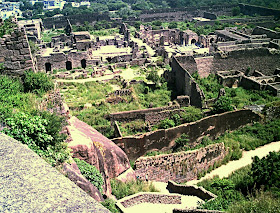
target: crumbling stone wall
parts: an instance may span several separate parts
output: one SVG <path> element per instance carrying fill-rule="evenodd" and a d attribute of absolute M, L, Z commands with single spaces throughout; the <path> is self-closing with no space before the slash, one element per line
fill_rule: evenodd
<path fill-rule="evenodd" d="M 154 150 L 166 151 L 171 149 L 174 147 L 176 138 L 180 137 L 184 133 L 189 136 L 189 146 L 193 147 L 199 144 L 204 136 L 207 136 L 213 139 L 222 134 L 227 130 L 234 130 L 240 127 L 249 123 L 260 121 L 261 117 L 257 114 L 249 110 L 244 109 L 210 116 L 202 119 L 198 121 L 180 125 L 176 127 L 168 129 L 162 129 L 144 134 L 140 136 L 130 136 L 118 138 L 113 139 L 112 141 L 122 148 L 130 159 L 136 159 L 141 156 L 143 156 L 146 152 Z"/>
<path fill-rule="evenodd" d="M 199 86 L 191 76 L 191 74 L 195 72 L 197 69 L 196 62 L 193 56 L 184 56 L 182 57 L 173 57 L 171 63 L 172 71 L 175 75 L 175 79 L 177 91 L 181 94 L 186 95 L 190 97 L 190 104 L 197 107 L 202 108 L 204 104 L 204 101 L 205 97 L 203 92 L 199 87 Z M 179 63 L 183 60 L 185 64 L 188 64 L 188 70 L 182 67 L 181 63 Z"/>
<path fill-rule="evenodd" d="M 0 39 L 0 63 L 3 63 L 5 68 L 5 74 L 18 76 L 22 76 L 23 75 L 25 70 L 31 69 L 35 71 L 36 71 L 34 66 L 32 57 L 29 45 L 26 34 L 25 33 L 24 28 L 18 29 L 20 28 L 15 28 L 11 35 L 5 35 L 1 38 Z"/>
<path fill-rule="evenodd" d="M 259 35 L 266 34 L 267 36 L 268 37 L 274 39 L 280 39 L 280 33 L 263 27 L 258 26 L 255 28 L 254 29 L 252 33 L 254 35 Z"/>
<path fill-rule="evenodd" d="M 135 172 L 137 176 L 144 179 L 147 174 L 149 179 L 150 180 L 165 182 L 172 180 L 178 182 L 184 182 L 199 178 L 198 177 L 199 173 L 205 171 L 211 166 L 220 161 L 225 157 L 227 153 L 227 149 L 222 142 L 218 144 L 214 144 L 197 150 L 168 154 L 159 155 L 150 157 L 142 157 L 138 158 L 135 162 Z"/>

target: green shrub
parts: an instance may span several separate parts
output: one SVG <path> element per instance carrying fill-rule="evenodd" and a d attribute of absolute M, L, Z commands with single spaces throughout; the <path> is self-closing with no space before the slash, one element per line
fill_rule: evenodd
<path fill-rule="evenodd" d="M 253 159 L 252 168 L 252 176 L 257 187 L 260 188 L 262 185 L 267 189 L 274 187 L 279 189 L 280 187 L 280 178 L 279 180 L 280 174 L 280 152 L 276 153 L 277 152 L 270 152 L 267 156 L 261 159 L 259 159 L 256 155 Z"/>
<path fill-rule="evenodd" d="M 174 121 L 167 118 L 163 120 L 162 119 L 158 126 L 159 129 L 167 129 L 175 126 L 175 122 Z"/>
<path fill-rule="evenodd" d="M 117 199 L 120 199 L 127 196 L 138 193 L 139 192 L 157 192 L 157 190 L 152 183 L 148 183 L 144 181 L 139 180 L 133 181 L 128 181 L 124 183 L 120 181 L 112 179 L 111 181 L 112 195 L 116 196 Z"/>
<path fill-rule="evenodd" d="M 175 144 L 176 144 L 174 148 L 174 150 L 177 150 L 185 146 L 187 146 L 188 148 L 189 136 L 184 133 L 180 136 L 180 137 L 175 140 Z"/>
<path fill-rule="evenodd" d="M 266 212 L 273 213 L 279 213 L 280 199 L 279 197 L 275 197 L 272 192 L 265 192 L 262 190 L 255 192 L 255 196 L 250 195 L 247 200 L 243 200 L 230 205 L 228 211 L 230 213 L 237 213 L 235 212 L 242 213 L 249 213 L 247 212 L 262 213 Z"/>
<path fill-rule="evenodd" d="M 221 96 L 214 104 L 213 109 L 213 113 L 221 113 L 229 111 L 232 111 L 233 109 L 232 105 L 231 105 L 232 103 L 230 98 L 226 96 Z"/>
<path fill-rule="evenodd" d="M 84 161 L 77 158 L 74 158 L 75 161 L 83 176 L 90 181 L 93 185 L 97 187 L 100 192 L 102 193 L 103 189 L 102 187 L 104 183 L 104 182 L 103 178 L 101 174 L 97 169 L 95 166 L 91 165 Z"/>
<path fill-rule="evenodd" d="M 24 91 L 27 92 L 32 92 L 37 94 L 41 94 L 50 90 L 54 88 L 54 84 L 52 81 L 51 77 L 50 77 L 45 73 L 38 72 L 40 73 L 35 73 L 31 71 L 26 71 L 24 76 L 23 81 Z"/>
<path fill-rule="evenodd" d="M 121 213 L 121 211 L 116 207 L 115 203 L 117 202 L 112 199 L 106 199 L 105 201 L 101 202 L 102 205 L 113 213 Z"/>
<path fill-rule="evenodd" d="M 180 116 L 182 120 L 182 123 L 187 123 L 199 120 L 200 119 L 203 117 L 203 113 L 202 113 L 201 109 L 191 106 L 187 107 L 183 107 L 183 109 L 184 111 L 180 113 Z"/>
<path fill-rule="evenodd" d="M 57 116 L 46 112 L 42 113 L 42 115 L 35 114 L 35 115 L 28 114 L 23 112 L 19 112 L 10 117 L 5 120 L 7 128 L 2 129 L 4 133 L 20 141 L 28 146 L 52 165 L 55 166 L 60 164 L 66 161 L 70 157 L 70 152 L 66 145 L 63 141 L 65 140 L 66 136 L 60 133 L 62 125 L 61 119 L 56 117 Z"/>

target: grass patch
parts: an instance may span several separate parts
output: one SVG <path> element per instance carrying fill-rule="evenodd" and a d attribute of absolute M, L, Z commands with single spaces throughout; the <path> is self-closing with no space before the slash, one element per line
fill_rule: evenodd
<path fill-rule="evenodd" d="M 125 183 L 122 182 L 114 179 L 111 180 L 112 194 L 118 199 L 124 198 L 124 197 L 135 194 L 139 192 L 158 192 L 158 191 L 154 186 L 152 183 L 150 183 L 143 181 L 139 180 L 133 181 L 129 181 Z"/>

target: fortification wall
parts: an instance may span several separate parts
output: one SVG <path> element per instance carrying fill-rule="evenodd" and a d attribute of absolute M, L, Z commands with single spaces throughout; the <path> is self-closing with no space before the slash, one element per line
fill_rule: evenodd
<path fill-rule="evenodd" d="M 15 28 L 11 35 L 5 35 L 1 38 L 0 39 L 0 63 L 3 63 L 4 67 L 6 68 L 3 74 L 6 74 L 16 76 L 21 76 L 23 75 L 25 70 L 31 69 L 35 71 L 35 70 L 31 53 L 27 37 L 23 28 L 21 29 Z"/>
<path fill-rule="evenodd" d="M 162 129 L 144 134 L 140 136 L 131 136 L 119 138 L 116 138 L 112 140 L 115 143 L 125 151 L 129 159 L 136 159 L 141 156 L 143 156 L 146 152 L 154 150 L 166 151 L 171 149 L 175 144 L 175 140 L 179 137 L 184 133 L 189 136 L 189 146 L 193 147 L 199 144 L 204 136 L 207 136 L 213 139 L 223 133 L 227 130 L 234 130 L 240 127 L 249 123 L 260 121 L 261 117 L 257 114 L 249 110 L 238 110 L 236 111 L 228 112 L 207 117 L 195 122 L 184 124 L 173 128 L 167 129 Z"/>
<path fill-rule="evenodd" d="M 240 3 L 238 6 L 240 7 L 242 13 L 246 15 L 253 15 L 258 14 L 264 16 L 271 16 L 271 15 L 276 17 L 280 17 L 280 10 L 269 8 L 253 5 L 244 4 Z"/>
<path fill-rule="evenodd" d="M 104 14 L 96 13 L 93 13 L 89 14 L 84 14 L 67 16 L 55 17 L 47 18 L 43 19 L 43 24 L 45 28 L 50 29 L 54 27 L 57 28 L 62 28 L 66 27 L 68 23 L 67 20 L 68 18 L 72 25 L 79 25 L 84 24 L 85 21 L 89 22 L 91 24 L 95 23 L 97 21 L 105 20 L 109 21 L 110 20 L 109 15 L 108 13 L 102 13 Z"/>
<path fill-rule="evenodd" d="M 159 181 L 164 182 L 171 180 L 178 182 L 185 182 L 190 180 L 197 179 L 199 174 L 200 173 L 206 170 L 211 166 L 220 161 L 225 157 L 227 153 L 227 149 L 222 142 L 218 144 L 213 144 L 206 147 L 191 151 L 160 155 L 156 156 L 148 157 L 142 157 L 138 158 L 135 162 L 135 172 L 137 176 L 141 179 L 148 175 L 149 180 Z"/>
<path fill-rule="evenodd" d="M 256 49 L 245 49 L 228 52 L 226 58 L 221 57 L 221 55 L 217 53 L 214 57 L 213 63 L 213 67 L 210 69 L 214 72 L 220 71 L 223 70 L 241 70 L 245 71 L 248 67 L 251 67 L 251 70 L 257 70 L 266 75 L 272 75 L 276 69 L 280 67 L 280 53 L 274 52 L 269 49 L 265 48 L 260 48 Z"/>

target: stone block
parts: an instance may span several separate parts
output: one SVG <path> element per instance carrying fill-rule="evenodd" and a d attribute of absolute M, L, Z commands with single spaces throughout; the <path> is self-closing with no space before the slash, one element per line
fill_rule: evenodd
<path fill-rule="evenodd" d="M 25 55 L 30 54 L 29 49 L 28 48 L 24 48 L 20 50 L 21 55 Z"/>
<path fill-rule="evenodd" d="M 27 48 L 28 47 L 28 43 L 25 41 L 22 43 L 24 48 Z"/>

